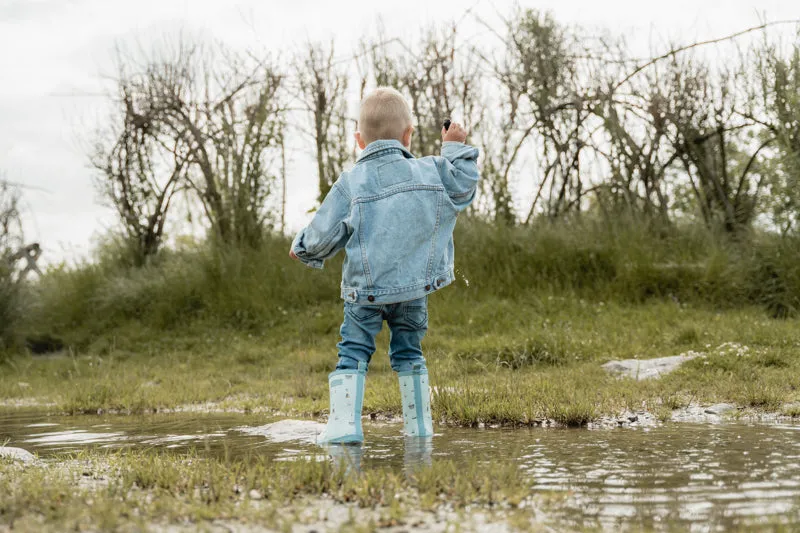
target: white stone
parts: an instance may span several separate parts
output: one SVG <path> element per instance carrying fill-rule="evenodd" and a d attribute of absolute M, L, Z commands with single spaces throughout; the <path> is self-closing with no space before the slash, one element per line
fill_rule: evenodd
<path fill-rule="evenodd" d="M 649 359 L 632 359 L 617 361 L 610 361 L 601 366 L 608 372 L 624 377 L 629 377 L 638 380 L 648 379 L 662 376 L 675 370 L 682 364 L 699 356 L 701 354 L 688 354 Z"/>
<path fill-rule="evenodd" d="M 736 409 L 736 406 L 726 403 L 718 403 L 705 408 L 705 413 L 721 416 L 731 411 Z"/>
<path fill-rule="evenodd" d="M 325 429 L 325 425 L 321 423 L 313 421 L 288 419 L 256 427 L 240 427 L 238 430 L 249 435 L 259 435 L 264 436 L 276 442 L 280 442 L 301 441 L 305 442 L 316 443 L 317 436 Z"/>
<path fill-rule="evenodd" d="M 17 460 L 23 462 L 32 462 L 36 459 L 34 455 L 26 450 L 19 448 L 12 447 L 0 446 L 0 458 L 3 458 L 13 460 Z"/>

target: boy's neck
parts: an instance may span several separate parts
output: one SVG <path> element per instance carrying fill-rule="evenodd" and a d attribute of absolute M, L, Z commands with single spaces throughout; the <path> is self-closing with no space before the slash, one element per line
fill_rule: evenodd
<path fill-rule="evenodd" d="M 377 139 L 365 145 L 364 150 L 368 149 L 371 146 L 377 143 L 385 143 L 389 142 L 393 143 L 397 143 L 404 148 L 408 150 L 411 146 L 403 144 L 401 140 L 395 139 Z"/>

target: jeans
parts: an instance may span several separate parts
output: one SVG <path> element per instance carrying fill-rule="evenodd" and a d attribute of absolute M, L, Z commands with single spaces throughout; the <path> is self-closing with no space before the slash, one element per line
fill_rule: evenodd
<path fill-rule="evenodd" d="M 359 362 L 369 363 L 376 349 L 375 338 L 382 328 L 384 320 L 388 323 L 390 330 L 390 343 L 389 354 L 392 369 L 397 372 L 410 371 L 415 364 L 421 364 L 425 369 L 425 360 L 422 354 L 421 342 L 427 331 L 428 324 L 427 297 L 394 304 L 372 305 L 360 305 L 346 302 L 344 306 L 344 319 L 340 332 L 342 339 L 338 344 L 339 361 L 336 370 L 356 369 Z"/>

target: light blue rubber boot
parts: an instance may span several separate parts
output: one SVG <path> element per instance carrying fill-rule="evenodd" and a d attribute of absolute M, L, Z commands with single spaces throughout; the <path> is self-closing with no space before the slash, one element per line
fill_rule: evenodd
<path fill-rule="evenodd" d="M 367 367 L 366 363 L 360 362 L 358 370 L 338 370 L 329 374 L 330 403 L 330 412 L 326 428 L 316 441 L 320 444 L 347 443 L 360 443 L 364 441 L 361 419 L 366 371 Z"/>
<path fill-rule="evenodd" d="M 430 404 L 430 389 L 428 381 L 428 371 L 420 364 L 415 364 L 410 371 L 400 372 L 399 377 L 404 423 L 404 431 L 407 436 L 420 437 L 433 437 L 432 418 Z"/>

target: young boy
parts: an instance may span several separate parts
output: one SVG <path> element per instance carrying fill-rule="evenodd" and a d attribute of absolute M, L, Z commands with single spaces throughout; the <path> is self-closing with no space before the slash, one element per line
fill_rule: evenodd
<path fill-rule="evenodd" d="M 323 262 L 341 249 L 345 249 L 341 295 L 345 302 L 336 370 L 329 375 L 330 414 L 326 429 L 319 439 L 319 443 L 354 443 L 363 441 L 361 414 L 367 368 L 375 349 L 375 338 L 386 320 L 390 329 L 390 358 L 392 368 L 399 374 L 405 433 L 410 436 L 428 437 L 433 435 L 428 378 L 421 343 L 428 326 L 427 295 L 454 281 L 454 256 L 453 233 L 457 215 L 473 201 L 479 176 L 477 165 L 478 149 L 464 144 L 467 131 L 455 122 L 442 131 L 442 156 L 415 158 L 409 151 L 413 128 L 410 108 L 400 93 L 390 88 L 378 88 L 362 101 L 355 139 L 362 152 L 352 169 L 342 173 L 321 205 L 309 226 L 300 231 L 293 242 L 290 256 L 311 267 L 322 268 Z"/>

